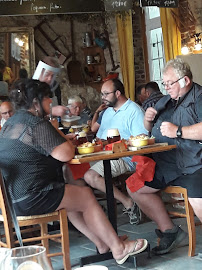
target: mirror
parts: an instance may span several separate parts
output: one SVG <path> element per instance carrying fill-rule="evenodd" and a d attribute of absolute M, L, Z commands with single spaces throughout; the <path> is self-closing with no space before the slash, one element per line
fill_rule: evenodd
<path fill-rule="evenodd" d="M 0 27 L 0 59 L 5 60 L 6 64 L 11 68 L 14 75 L 15 79 L 19 78 L 19 70 L 24 67 L 28 73 L 28 77 L 31 77 L 33 75 L 35 68 L 35 61 L 34 38 L 34 29 L 30 27 Z"/>

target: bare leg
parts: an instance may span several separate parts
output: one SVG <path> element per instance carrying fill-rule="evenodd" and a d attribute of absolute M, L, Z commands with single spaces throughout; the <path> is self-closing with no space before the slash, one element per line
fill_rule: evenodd
<path fill-rule="evenodd" d="M 86 187 L 82 187 L 71 185 L 65 185 L 65 191 L 64 196 L 58 209 L 65 208 L 67 212 L 69 217 L 77 229 L 78 228 L 80 230 L 95 243 L 100 253 L 102 253 L 110 248 L 112 252 L 115 259 L 119 259 L 123 258 L 126 254 L 132 250 L 134 246 L 134 241 L 123 241 L 118 237 L 111 224 L 102 210 L 90 188 Z M 143 242 L 140 241 L 138 249 L 142 246 Z"/>
<path fill-rule="evenodd" d="M 174 226 L 165 208 L 165 206 L 162 200 L 158 194 L 155 194 L 158 190 L 145 186 L 140 189 L 137 192 L 133 193 L 127 188 L 128 192 L 131 197 L 138 205 L 145 214 L 151 219 L 156 222 L 160 230 L 163 232 L 168 229 L 172 229 Z"/>
<path fill-rule="evenodd" d="M 189 201 L 194 211 L 194 212 L 196 215 L 200 220 L 202 223 L 202 198 L 189 198 Z"/>
<path fill-rule="evenodd" d="M 85 173 L 84 177 L 84 181 L 85 180 L 87 184 L 94 188 L 103 192 L 106 193 L 105 181 L 104 178 L 99 175 L 96 171 L 90 169 Z M 120 191 L 114 186 L 113 187 L 114 195 L 115 199 L 116 199 L 122 203 L 127 210 L 133 206 L 133 201 L 127 196 Z"/>

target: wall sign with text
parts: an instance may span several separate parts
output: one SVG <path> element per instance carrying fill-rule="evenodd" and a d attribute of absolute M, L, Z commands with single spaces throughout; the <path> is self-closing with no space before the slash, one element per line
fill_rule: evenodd
<path fill-rule="evenodd" d="M 165 7 L 169 8 L 173 8 L 178 7 L 178 0 L 140 0 L 140 5 L 141 7 L 152 6 L 162 7 L 167 8 Z"/>
<path fill-rule="evenodd" d="M 105 10 L 108 11 L 124 11 L 124 10 L 126 11 L 130 9 L 132 9 L 132 0 L 105 0 L 104 2 L 105 6 Z"/>
<path fill-rule="evenodd" d="M 41 0 L 0 0 L 0 16 L 13 15 L 13 16 L 18 15 L 32 15 L 55 14 L 76 13 L 89 12 L 100 12 L 102 9 L 102 5 L 101 0 L 57 0 L 53 1 Z"/>

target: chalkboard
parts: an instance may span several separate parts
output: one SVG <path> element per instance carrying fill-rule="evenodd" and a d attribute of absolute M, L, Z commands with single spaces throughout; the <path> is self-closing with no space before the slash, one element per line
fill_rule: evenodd
<path fill-rule="evenodd" d="M 130 9 L 132 9 L 132 0 L 105 0 L 104 2 L 105 6 L 105 10 L 108 11 L 121 11 L 125 10 L 126 11 Z"/>
<path fill-rule="evenodd" d="M 102 4 L 101 0 L 55 0 L 51 1 L 43 0 L 0 0 L 0 16 L 15 15 L 32 15 L 55 14 L 75 13 L 92 12 L 100 12 L 102 9 Z"/>
<path fill-rule="evenodd" d="M 142 7 L 149 6 L 153 6 L 162 7 L 169 8 L 178 7 L 178 0 L 140 0 L 140 4 Z"/>

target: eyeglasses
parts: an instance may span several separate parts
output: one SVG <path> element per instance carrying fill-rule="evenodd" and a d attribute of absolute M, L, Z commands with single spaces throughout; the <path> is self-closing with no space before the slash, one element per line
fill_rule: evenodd
<path fill-rule="evenodd" d="M 103 93 L 102 92 L 100 93 L 101 97 L 107 97 L 109 94 L 114 93 L 118 90 L 115 90 L 115 91 Z"/>
<path fill-rule="evenodd" d="M 182 77 L 177 80 L 173 82 L 162 82 L 162 85 L 165 87 L 170 87 L 176 83 L 183 78 L 184 78 L 184 76 Z"/>

